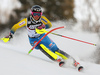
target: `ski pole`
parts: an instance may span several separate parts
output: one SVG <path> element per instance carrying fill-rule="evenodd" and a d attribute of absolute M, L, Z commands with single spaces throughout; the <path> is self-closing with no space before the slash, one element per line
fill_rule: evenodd
<path fill-rule="evenodd" d="M 66 38 L 77 41 L 88 44 L 96 46 L 98 45 L 91 43 L 84 41 L 73 38 L 65 36 L 58 34 L 54 33 L 50 33 L 58 36 L 60 36 Z"/>

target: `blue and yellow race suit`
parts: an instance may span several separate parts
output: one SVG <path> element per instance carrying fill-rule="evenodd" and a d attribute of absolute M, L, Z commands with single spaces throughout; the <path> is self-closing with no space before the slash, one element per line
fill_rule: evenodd
<path fill-rule="evenodd" d="M 28 33 L 29 40 L 32 47 L 45 35 L 45 33 L 41 34 L 39 34 L 36 32 L 36 28 L 41 25 L 42 22 L 45 26 L 45 29 L 48 29 L 52 27 L 52 25 L 50 21 L 44 16 L 41 16 L 40 20 L 37 22 L 36 23 L 33 19 L 32 21 L 32 16 L 27 17 L 29 18 L 25 18 L 16 24 L 12 27 L 10 32 L 13 34 L 14 34 L 17 29 L 22 27 L 26 26 Z M 69 55 L 61 50 L 59 50 L 59 49 L 55 43 L 47 36 L 35 47 L 35 49 L 39 49 L 51 59 L 53 60 L 57 60 L 58 58 L 58 56 L 56 55 L 58 55 L 64 59 L 66 60 L 67 59 L 70 57 Z"/>

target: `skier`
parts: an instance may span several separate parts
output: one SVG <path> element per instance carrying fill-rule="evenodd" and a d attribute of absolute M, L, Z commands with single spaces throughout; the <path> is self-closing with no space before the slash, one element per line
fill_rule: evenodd
<path fill-rule="evenodd" d="M 50 21 L 44 16 L 42 16 L 42 11 L 40 6 L 38 5 L 34 5 L 33 7 L 32 5 L 31 11 L 31 15 L 27 18 L 25 18 L 16 24 L 12 27 L 10 32 L 9 35 L 2 39 L 4 42 L 7 42 L 12 39 L 14 34 L 17 29 L 22 27 L 26 26 L 26 27 L 28 31 L 28 35 L 29 41 L 32 47 L 45 35 L 45 29 L 48 29 L 52 27 L 52 25 Z M 76 61 L 75 59 L 65 52 L 59 49 L 55 43 L 47 36 L 34 48 L 38 50 L 39 49 L 41 51 L 47 56 L 51 59 L 55 61 L 59 62 L 59 66 L 63 66 L 68 59 L 72 59 L 73 61 L 72 65 L 76 67 L 78 67 L 79 72 L 83 67 L 77 62 Z"/>

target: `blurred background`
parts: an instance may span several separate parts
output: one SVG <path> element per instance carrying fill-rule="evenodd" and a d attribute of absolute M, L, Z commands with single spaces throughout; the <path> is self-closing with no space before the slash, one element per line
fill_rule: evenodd
<path fill-rule="evenodd" d="M 81 26 L 82 29 L 86 31 L 95 32 L 99 32 L 100 24 L 100 16 L 99 18 L 100 14 L 99 15 L 100 7 L 99 9 L 100 5 L 100 1 L 98 0 L 0 0 L 0 30 L 2 30 L 7 27 L 7 28 L 9 27 L 10 28 L 16 23 L 22 19 L 29 16 L 30 14 L 30 8 L 34 5 L 40 5 L 42 7 L 43 11 L 43 15 L 47 17 L 50 21 L 56 21 L 60 20 L 64 21 L 62 20 L 72 23 L 74 23 L 73 25 L 77 25 L 78 24 L 74 24 L 77 23 Z"/>
<path fill-rule="evenodd" d="M 100 37 L 100 13 L 99 15 L 100 11 L 100 0 L 0 0 L 0 36 L 2 31 L 2 30 L 6 29 L 10 29 L 14 24 L 18 22 L 22 19 L 28 17 L 30 14 L 30 8 L 34 5 L 40 5 L 42 7 L 43 11 L 43 15 L 47 17 L 51 22 L 60 21 L 63 23 L 61 24 L 65 23 L 65 25 L 73 28 L 74 30 L 87 32 L 91 33 L 95 33 L 98 34 L 99 39 Z M 100 51 L 99 53 L 100 48 L 99 43 L 97 47 L 96 53 L 94 53 L 97 58 L 98 56 L 98 59 L 100 59 L 98 55 L 100 55 Z M 98 60 L 97 63 L 100 63 Z"/>

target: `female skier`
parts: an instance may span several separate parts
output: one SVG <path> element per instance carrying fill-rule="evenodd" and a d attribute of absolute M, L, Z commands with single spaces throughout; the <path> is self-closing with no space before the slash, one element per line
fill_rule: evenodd
<path fill-rule="evenodd" d="M 4 42 L 8 42 L 12 37 L 13 39 L 13 36 L 16 30 L 19 28 L 26 26 L 28 33 L 29 41 L 32 47 L 45 35 L 45 29 L 48 29 L 52 27 L 52 25 L 50 21 L 44 16 L 42 16 L 42 11 L 40 6 L 38 5 L 34 5 L 33 7 L 32 5 L 31 11 L 31 15 L 27 18 L 25 18 L 16 24 L 12 27 L 9 35 L 2 39 Z M 72 59 L 73 61 L 72 65 L 78 68 L 78 72 L 79 71 L 83 68 L 78 62 L 77 63 L 75 59 L 65 52 L 59 49 L 55 43 L 47 36 L 35 47 L 35 49 L 39 49 L 41 51 L 47 56 L 51 59 L 60 63 L 59 64 L 60 67 L 64 65 L 65 61 L 69 60 L 67 59 Z M 60 55 L 60 59 L 59 57 Z"/>

